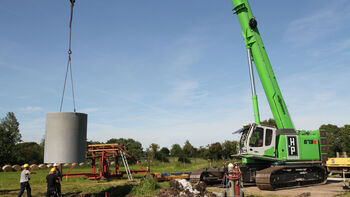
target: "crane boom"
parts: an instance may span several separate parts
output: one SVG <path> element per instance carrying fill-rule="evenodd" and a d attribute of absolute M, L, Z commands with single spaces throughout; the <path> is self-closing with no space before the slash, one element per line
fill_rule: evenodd
<path fill-rule="evenodd" d="M 247 0 L 232 0 L 234 7 L 234 11 L 237 15 L 242 28 L 242 32 L 247 50 L 249 50 L 253 60 L 266 95 L 268 102 L 276 123 L 277 129 L 294 129 L 294 127 L 290 116 L 283 98 L 273 71 L 265 49 L 257 27 L 257 23 L 254 16 L 253 16 L 249 5 Z M 254 107 L 255 109 L 258 103 L 254 103 Z M 254 94 L 253 96 L 253 103 L 254 101 Z"/>

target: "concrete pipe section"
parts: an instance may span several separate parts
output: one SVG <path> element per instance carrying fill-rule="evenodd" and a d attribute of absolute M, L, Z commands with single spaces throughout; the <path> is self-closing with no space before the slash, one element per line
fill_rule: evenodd
<path fill-rule="evenodd" d="M 87 132 L 87 114 L 83 113 L 67 112 L 55 112 L 53 113 L 47 113 L 46 118 L 45 148 L 44 151 L 44 163 L 77 163 L 85 161 L 86 148 Z"/>

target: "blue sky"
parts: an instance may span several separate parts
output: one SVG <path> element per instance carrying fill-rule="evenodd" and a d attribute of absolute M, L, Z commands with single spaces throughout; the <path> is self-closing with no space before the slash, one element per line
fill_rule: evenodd
<path fill-rule="evenodd" d="M 151 143 L 169 147 L 175 143 L 183 144 L 187 138 L 195 147 L 220 141 L 238 139 L 231 134 L 242 125 L 254 121 L 253 116 L 246 53 L 238 19 L 231 11 L 233 7 L 230 0 L 189 0 L 111 1 L 77 0 L 74 13 L 72 43 L 72 61 L 77 111 L 88 113 L 88 139 L 104 141 L 110 138 L 133 138 L 141 142 L 145 149 Z M 350 38 L 349 34 L 350 2 L 343 0 L 330 2 L 325 0 L 295 1 L 266 1 L 250 0 L 253 13 L 256 17 L 261 35 L 296 129 L 317 129 L 322 124 L 332 123 L 341 126 L 350 123 L 349 111 L 350 107 L 349 79 L 350 69 Z M 14 111 L 19 121 L 23 141 L 40 141 L 45 132 L 45 113 L 59 111 L 60 102 L 67 58 L 68 39 L 69 1 L 3 1 L 0 10 L 0 85 L 0 114 L 2 118 L 10 111 Z M 257 83 L 261 120 L 272 117 L 258 78 Z M 68 88 L 62 111 L 73 111 L 71 92 Z"/>

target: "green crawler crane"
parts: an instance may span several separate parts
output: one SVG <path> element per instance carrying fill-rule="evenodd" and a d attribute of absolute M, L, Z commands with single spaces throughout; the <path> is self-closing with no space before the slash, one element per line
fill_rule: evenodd
<path fill-rule="evenodd" d="M 261 189 L 271 190 L 280 188 L 316 184 L 325 183 L 327 179 L 327 173 L 323 164 L 327 159 L 326 132 L 317 130 L 313 131 L 307 131 L 303 130 L 297 131 L 295 129 L 278 85 L 257 27 L 257 22 L 251 11 L 250 7 L 247 0 L 232 0 L 234 7 L 233 11 L 238 17 L 242 30 L 245 46 L 247 50 L 254 110 L 255 122 L 244 127 L 235 133 L 241 133 L 239 145 L 239 154 L 235 156 L 241 158 L 244 166 L 242 167 L 243 181 L 246 183 L 254 183 Z M 276 123 L 276 127 L 269 127 L 260 125 L 259 112 L 252 65 L 254 61 L 255 66 Z"/>

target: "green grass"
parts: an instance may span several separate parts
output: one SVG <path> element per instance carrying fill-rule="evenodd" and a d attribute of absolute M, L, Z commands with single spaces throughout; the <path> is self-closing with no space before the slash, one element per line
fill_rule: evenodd
<path fill-rule="evenodd" d="M 140 174 L 133 176 L 137 179 L 135 183 L 129 183 L 126 176 L 121 179 L 112 179 L 108 181 L 89 180 L 85 177 L 75 177 L 63 178 L 62 184 L 62 193 L 67 195 L 80 194 L 96 194 L 93 196 L 98 196 L 98 194 L 108 192 L 109 195 L 114 196 L 124 196 L 128 194 L 132 194 L 136 196 L 155 195 L 160 189 L 169 187 L 168 182 L 158 183 L 154 189 L 150 182 L 144 183 L 139 186 L 136 185 L 140 182 L 140 178 L 144 176 Z M 215 166 L 222 166 L 222 161 L 211 163 L 202 159 L 191 159 L 191 164 L 185 164 L 178 162 L 176 158 L 170 158 L 170 162 L 166 163 L 157 161 L 151 161 L 151 172 L 174 172 L 193 171 L 204 167 Z M 0 172 L 0 196 L 17 196 L 20 186 L 19 180 L 20 172 Z M 31 179 L 30 182 L 33 196 L 44 196 L 46 192 L 46 177 L 50 169 L 42 169 L 40 170 L 35 170 L 36 174 L 29 175 Z M 85 166 L 81 167 L 77 166 L 71 170 L 70 173 L 87 173 L 91 172 L 91 166 Z M 140 170 L 140 168 L 136 165 L 130 165 L 130 170 Z M 141 164 L 146 170 L 147 162 L 142 160 Z M 64 173 L 71 167 L 63 167 L 63 173 Z M 124 167 L 120 167 L 120 170 L 124 171 Z M 113 167 L 111 167 L 111 171 L 113 172 Z M 145 192 L 145 195 L 140 193 Z"/>
<path fill-rule="evenodd" d="M 221 167 L 222 165 L 222 161 L 214 162 L 209 162 L 206 160 L 197 158 L 191 159 L 191 163 L 185 163 L 177 162 L 177 158 L 169 158 L 170 163 L 166 163 L 158 161 L 152 161 L 151 164 L 151 172 L 172 172 L 191 171 L 198 170 L 198 169 L 206 167 L 213 166 Z"/>
<path fill-rule="evenodd" d="M 98 193 L 102 191 L 107 191 L 113 188 L 118 188 L 125 185 L 127 183 L 127 179 L 107 181 L 88 180 L 87 178 L 83 177 L 71 177 L 69 178 L 64 178 L 61 183 L 62 187 L 62 193 L 67 194 L 93 193 Z M 19 191 L 20 185 L 19 180 L 20 172 L 0 172 L 0 196 L 16 196 Z M 32 171 L 38 173 L 30 175 L 30 182 L 32 190 L 32 194 L 35 196 L 41 196 L 45 195 L 46 189 L 46 177 L 49 170 L 45 169 L 46 170 L 38 170 Z M 90 168 L 82 167 L 77 167 L 75 174 L 79 171 L 86 172 Z M 4 190 L 11 190 L 8 192 L 4 192 Z"/>
<path fill-rule="evenodd" d="M 340 197 L 350 197 L 350 191 L 347 191 L 349 192 L 345 192 L 344 194 L 337 196 Z"/>
<path fill-rule="evenodd" d="M 158 189 L 162 188 L 161 187 L 152 177 L 148 177 L 148 175 L 145 179 L 140 182 L 141 183 L 134 187 L 133 187 L 130 193 L 132 194 L 139 195 L 146 195 L 144 196 L 156 195 Z"/>

